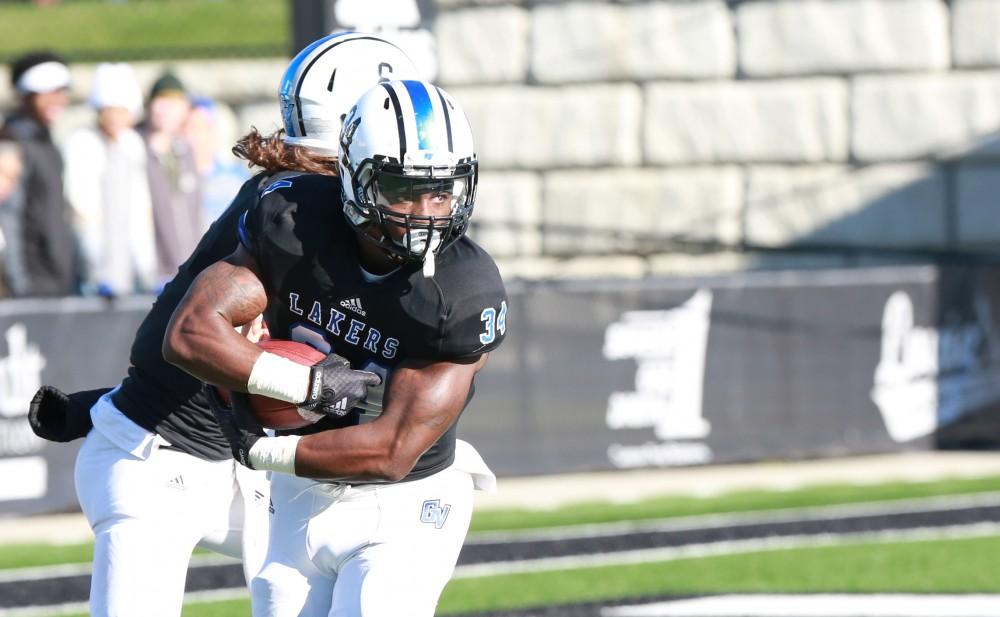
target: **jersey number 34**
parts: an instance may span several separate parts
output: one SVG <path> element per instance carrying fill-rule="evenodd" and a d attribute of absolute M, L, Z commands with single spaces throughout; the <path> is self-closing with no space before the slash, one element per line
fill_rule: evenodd
<path fill-rule="evenodd" d="M 506 327 L 507 305 L 506 301 L 502 301 L 499 311 L 492 307 L 487 307 L 482 310 L 480 320 L 485 323 L 485 331 L 478 336 L 482 345 L 488 345 L 494 342 L 498 332 L 500 336 L 504 336 L 506 332 Z"/>

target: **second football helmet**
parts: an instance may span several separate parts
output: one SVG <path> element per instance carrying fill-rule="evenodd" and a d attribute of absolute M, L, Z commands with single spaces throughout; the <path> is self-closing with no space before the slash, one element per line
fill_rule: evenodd
<path fill-rule="evenodd" d="M 285 134 L 284 143 L 305 147 L 319 154 L 336 157 L 342 119 L 357 99 L 368 89 L 379 82 L 395 79 L 419 79 L 419 73 L 412 61 L 395 45 L 377 36 L 358 32 L 339 32 L 320 39 L 300 51 L 290 63 L 282 78 L 279 97 Z"/>
<path fill-rule="evenodd" d="M 423 81 L 403 80 L 382 83 L 370 89 L 359 99 L 344 121 L 341 135 L 339 169 L 344 195 L 344 209 L 348 221 L 398 261 L 423 261 L 425 276 L 433 276 L 435 254 L 439 254 L 466 232 L 474 205 L 478 176 L 478 167 L 471 128 L 464 112 L 450 95 L 435 85 Z M 390 206 L 404 202 L 415 202 L 428 193 L 451 204 L 447 215 L 402 214 Z"/>

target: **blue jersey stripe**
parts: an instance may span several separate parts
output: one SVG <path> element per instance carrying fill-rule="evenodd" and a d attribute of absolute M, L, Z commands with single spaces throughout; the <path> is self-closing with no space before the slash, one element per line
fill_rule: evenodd
<path fill-rule="evenodd" d="M 433 149 L 433 133 L 436 129 L 435 116 L 432 104 L 425 85 L 421 82 L 406 79 L 403 83 L 411 100 L 415 115 L 419 150 Z"/>
<path fill-rule="evenodd" d="M 247 212 L 244 212 L 240 217 L 238 223 L 238 238 L 240 243 L 248 250 L 252 251 L 251 243 L 248 232 L 246 228 L 246 222 Z"/>

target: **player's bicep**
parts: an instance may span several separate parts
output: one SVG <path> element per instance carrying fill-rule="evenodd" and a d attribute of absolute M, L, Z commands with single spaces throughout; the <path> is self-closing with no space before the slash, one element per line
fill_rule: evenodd
<path fill-rule="evenodd" d="M 236 250 L 228 257 L 207 269 L 198 278 L 206 277 L 199 286 L 202 292 L 211 298 L 219 314 L 229 318 L 233 325 L 238 326 L 251 322 L 263 312 L 267 304 L 267 293 L 261 278 L 256 260 L 242 245 L 238 245 Z"/>
<path fill-rule="evenodd" d="M 224 259 L 209 266 L 196 277 L 175 311 L 168 331 L 179 325 L 196 326 L 205 320 L 212 322 L 221 319 L 233 326 L 239 326 L 250 322 L 263 312 L 267 302 L 267 294 L 257 272 L 255 261 L 243 247 L 238 247 L 234 253 Z"/>
<path fill-rule="evenodd" d="M 187 293 L 175 310 L 167 327 L 163 344 L 163 354 L 165 359 L 203 380 L 225 386 L 231 389 L 245 387 L 247 377 L 259 350 L 236 332 L 233 328 L 253 321 L 266 307 L 267 297 L 264 287 L 256 273 L 252 258 L 240 248 L 233 255 L 206 268 L 193 282 Z"/>

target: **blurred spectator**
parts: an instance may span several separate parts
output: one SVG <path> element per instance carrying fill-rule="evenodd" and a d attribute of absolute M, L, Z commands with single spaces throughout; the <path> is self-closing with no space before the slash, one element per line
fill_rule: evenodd
<path fill-rule="evenodd" d="M 12 293 L 16 295 L 50 296 L 71 294 L 77 290 L 78 278 L 77 246 L 69 218 L 71 213 L 63 192 L 63 160 L 51 137 L 50 128 L 67 107 L 70 77 L 67 65 L 59 56 L 48 52 L 36 52 L 17 58 L 11 65 L 11 82 L 19 97 L 19 108 L 6 122 L 5 127 L 21 145 L 24 166 L 23 175 L 24 202 L 20 221 L 19 258 L 23 265 L 24 279 L 11 279 Z"/>
<path fill-rule="evenodd" d="M 153 85 L 147 105 L 147 116 L 141 131 L 147 146 L 147 170 L 152 202 L 159 279 L 162 283 L 172 278 L 178 267 L 193 251 L 202 233 L 200 182 L 192 149 L 184 134 L 184 129 L 191 106 L 182 82 L 174 75 L 168 72 L 159 77 Z"/>
<path fill-rule="evenodd" d="M 24 196 L 21 184 L 23 165 L 20 147 L 9 133 L 0 130 L 0 297 L 10 296 L 11 279 L 23 281 L 24 277 L 22 265 L 18 260 L 21 256 L 20 245 L 20 222 L 22 214 Z"/>
<path fill-rule="evenodd" d="M 155 242 L 151 201 L 146 166 L 147 160 L 144 142 L 133 128 L 142 108 L 142 96 L 131 67 L 126 64 L 101 64 L 96 69 L 93 87 L 89 102 L 97 114 L 96 126 L 78 129 L 68 137 L 64 148 L 66 193 L 75 214 L 74 223 L 81 244 L 84 266 L 84 292 L 109 297 L 118 295 L 153 291 L 157 282 Z"/>
<path fill-rule="evenodd" d="M 242 185 L 250 176 L 249 169 L 231 154 L 231 148 L 235 140 L 235 135 L 226 135 L 224 109 L 207 97 L 192 97 L 192 108 L 185 127 L 185 132 L 193 150 L 197 168 L 200 176 L 202 199 L 201 203 L 203 223 L 205 227 L 217 218 L 228 206 Z"/>

